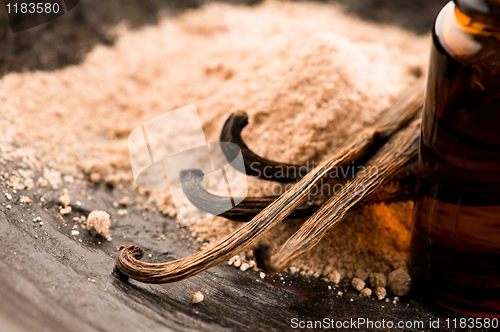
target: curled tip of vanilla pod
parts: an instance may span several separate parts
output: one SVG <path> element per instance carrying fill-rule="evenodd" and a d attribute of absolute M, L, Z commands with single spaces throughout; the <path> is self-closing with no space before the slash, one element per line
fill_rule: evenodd
<path fill-rule="evenodd" d="M 260 156 L 251 150 L 243 140 L 241 136 L 242 129 L 248 124 L 248 116 L 246 112 L 239 110 L 230 115 L 226 121 L 221 132 L 220 139 L 221 142 L 234 143 L 240 147 L 244 163 L 246 175 L 260 178 L 266 180 L 286 183 L 298 181 L 313 168 L 311 165 L 305 165 L 284 163 L 270 160 Z M 221 145 L 222 150 L 228 160 L 234 160 L 239 151 L 233 151 L 229 145 Z"/>
<path fill-rule="evenodd" d="M 141 247 L 137 245 L 122 245 L 119 250 L 119 254 L 122 255 L 124 259 L 128 259 L 132 258 L 138 260 L 142 259 L 145 253 L 145 250 Z"/>

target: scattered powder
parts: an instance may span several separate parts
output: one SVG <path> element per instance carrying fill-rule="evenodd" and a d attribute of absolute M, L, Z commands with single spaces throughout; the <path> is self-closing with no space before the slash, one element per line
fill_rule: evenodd
<path fill-rule="evenodd" d="M 120 198 L 119 203 L 120 205 L 124 206 L 128 206 L 129 202 L 129 198 L 126 196 L 124 196 Z"/>
<path fill-rule="evenodd" d="M 63 207 L 67 207 L 70 203 L 71 201 L 70 195 L 68 189 L 64 188 L 66 189 L 63 189 L 62 194 L 59 198 L 59 202 L 61 203 Z"/>
<path fill-rule="evenodd" d="M 108 184 L 110 186 L 115 186 L 117 183 L 119 179 L 118 178 L 115 174 L 110 174 L 106 176 L 104 180 L 106 184 Z M 99 181 L 94 181 L 97 182 Z"/>
<path fill-rule="evenodd" d="M 64 208 L 61 208 L 59 212 L 60 212 L 61 215 L 66 215 L 71 213 L 72 211 L 72 207 L 70 206 L 68 206 Z"/>
<path fill-rule="evenodd" d="M 121 217 L 122 217 L 128 214 L 128 211 L 124 209 L 121 209 L 117 211 L 118 216 Z"/>
<path fill-rule="evenodd" d="M 90 180 L 95 183 L 99 183 L 100 179 L 101 179 L 101 175 L 100 174 L 96 172 L 92 172 L 90 175 Z"/>
<path fill-rule="evenodd" d="M 100 235 L 106 237 L 109 241 L 110 237 L 109 228 L 111 224 L 110 215 L 103 211 L 92 211 L 87 218 L 87 228 L 92 234 L 96 235 Z"/>
<path fill-rule="evenodd" d="M 34 187 L 34 182 L 32 177 L 34 172 L 31 170 L 17 169 L 19 170 L 15 170 L 10 178 L 5 184 L 15 190 L 30 190 Z M 14 152 L 19 152 L 17 151 L 12 151 L 6 152 L 6 149 L 1 149 L 5 151 L 3 154 L 4 159 L 11 159 L 6 156 Z M 26 164 L 30 164 L 27 159 L 27 155 L 22 155 L 22 159 Z M 16 154 L 19 156 L 19 153 Z"/>
<path fill-rule="evenodd" d="M 415 74 L 424 68 L 427 60 L 429 40 L 394 27 L 367 23 L 343 13 L 340 7 L 324 4 L 266 1 L 253 7 L 233 6 L 216 2 L 177 16 L 164 18 L 156 25 L 137 30 L 121 29 L 115 46 L 96 46 L 81 64 L 50 72 L 9 73 L 0 79 L 0 101 L 3 107 L 0 122 L 0 146 L 30 146 L 32 164 L 39 163 L 44 175 L 36 183 L 58 189 L 62 184 L 61 173 L 74 176 L 82 168 L 94 183 L 103 179 L 111 185 L 123 180 L 143 194 L 148 194 L 148 204 L 155 204 L 165 215 L 176 216 L 168 190 L 151 191 L 138 188 L 133 184 L 127 142 L 128 134 L 140 124 L 160 114 L 191 104 L 196 104 L 207 141 L 217 141 L 223 124 L 231 112 L 241 109 L 249 114 L 249 125 L 243 130 L 243 137 L 252 149 L 263 156 L 285 162 L 316 164 L 333 152 L 348 138 L 370 123 L 416 80 Z M 364 281 L 373 273 L 387 275 L 396 269 L 404 269 L 409 248 L 412 202 L 377 204 L 354 211 L 313 249 L 293 265 L 295 269 L 306 275 L 327 277 L 333 282 L 357 277 Z M 209 245 L 237 229 L 243 224 L 217 217 L 188 227 Z M 300 220 L 286 220 L 266 234 L 266 240 L 280 245 L 300 227 Z M 94 211 L 89 216 L 88 229 L 108 237 L 110 221 L 108 213 Z M 284 185 L 251 180 L 249 184 L 250 195 L 281 193 Z M 0 157 L 8 161 L 16 151 L 3 149 Z M 250 265 L 250 257 L 233 261 L 234 266 Z M 44 130 L 26 130 L 34 123 Z M 397 184 L 384 187 L 397 192 Z M 23 182 L 19 175 L 18 186 L 32 185 Z"/>
<path fill-rule="evenodd" d="M 20 195 L 20 203 L 32 205 L 33 202 L 32 199 L 26 196 L 22 195 L 21 197 Z"/>
<path fill-rule="evenodd" d="M 68 175 L 64 175 L 63 178 L 64 182 L 71 183 L 75 182 L 74 181 L 74 178 L 72 176 Z"/>
<path fill-rule="evenodd" d="M 53 189 L 58 189 L 61 184 L 62 184 L 61 173 L 57 170 L 49 168 L 44 168 L 42 182 L 46 182 L 46 185 L 51 187 Z"/>
<path fill-rule="evenodd" d="M 387 283 L 387 279 L 385 275 L 382 273 L 372 273 L 369 278 L 369 282 L 372 287 L 382 287 L 380 288 L 386 287 Z"/>
<path fill-rule="evenodd" d="M 378 300 L 382 300 L 386 297 L 387 293 L 385 288 L 381 287 L 376 287 L 374 291 L 375 295 L 378 299 Z"/>
<path fill-rule="evenodd" d="M 80 216 L 82 217 L 74 217 L 73 220 L 75 223 L 82 224 L 86 221 L 86 217 L 84 216 Z"/>
<path fill-rule="evenodd" d="M 341 276 L 339 272 L 338 271 L 334 271 L 328 275 L 328 280 L 336 284 L 338 284 L 340 282 L 341 278 Z"/>
<path fill-rule="evenodd" d="M 204 300 L 204 296 L 202 292 L 200 291 L 196 291 L 191 294 L 191 299 L 192 303 L 199 303 L 203 301 Z"/>
<path fill-rule="evenodd" d="M 360 291 L 360 295 L 364 297 L 370 297 L 372 294 L 372 290 L 369 288 L 365 288 Z"/>
<path fill-rule="evenodd" d="M 358 278 L 353 278 L 352 281 L 352 285 L 356 290 L 361 291 L 365 286 L 365 282 L 362 280 Z"/>

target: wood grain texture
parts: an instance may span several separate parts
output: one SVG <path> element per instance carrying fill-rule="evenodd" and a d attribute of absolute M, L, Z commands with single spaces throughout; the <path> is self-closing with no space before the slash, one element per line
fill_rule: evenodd
<path fill-rule="evenodd" d="M 286 272 L 261 278 L 258 273 L 251 270 L 243 272 L 233 266 L 222 264 L 186 280 L 164 285 L 153 285 L 124 279 L 114 269 L 118 246 L 125 243 L 138 243 L 148 252 L 144 259 L 153 262 L 174 260 L 196 252 L 199 248 L 190 238 L 186 229 L 177 227 L 175 221 L 151 210 L 144 211 L 129 207 L 127 217 L 117 218 L 119 208 L 112 205 L 124 194 L 124 190 L 86 183 L 73 183 L 67 187 L 75 197 L 81 200 L 82 206 L 73 205 L 73 214 L 60 218 L 57 200 L 61 192 L 48 189 L 37 189 L 38 197 L 33 197 L 33 206 L 19 204 L 19 196 L 33 194 L 24 190 L 14 193 L 0 182 L 0 191 L 9 190 L 14 198 L 10 201 L 0 194 L 0 332 L 7 332 L 80 332 L 127 331 L 142 332 L 193 331 L 221 332 L 228 331 L 292 331 L 290 320 L 295 317 L 305 320 L 321 320 L 326 317 L 336 320 L 347 320 L 359 318 L 426 321 L 456 316 L 424 306 L 423 302 L 414 296 L 404 298 L 397 304 L 360 297 L 349 285 L 342 283 L 330 291 L 323 280 Z M 112 243 L 92 236 L 81 227 L 79 236 L 72 236 L 73 217 L 86 215 L 93 210 L 107 211 L 115 221 L 111 224 Z M 198 304 L 191 304 L 190 293 L 201 290 L 206 299 Z M 25 219 L 28 214 L 42 217 L 43 227 Z M 0 171 L 11 173 L 21 166 L 0 164 Z M 125 192 L 133 202 L 137 197 L 135 192 Z M 157 230 L 166 236 L 164 241 L 159 240 Z M 13 205 L 11 210 L 5 209 L 6 204 Z M 338 296 L 336 291 L 342 291 L 344 296 Z M 40 200 L 41 196 L 45 197 L 45 203 Z"/>

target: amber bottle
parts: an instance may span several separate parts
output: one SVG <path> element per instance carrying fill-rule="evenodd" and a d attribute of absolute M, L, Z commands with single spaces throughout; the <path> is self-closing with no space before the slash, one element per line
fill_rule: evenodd
<path fill-rule="evenodd" d="M 456 0 L 447 4 L 437 17 L 432 36 L 433 41 L 422 125 L 421 144 L 419 151 L 417 197 L 414 212 L 414 223 L 412 245 L 412 273 L 416 279 L 422 281 L 430 298 L 438 304 L 451 310 L 467 315 L 481 317 L 500 317 L 500 0 Z"/>

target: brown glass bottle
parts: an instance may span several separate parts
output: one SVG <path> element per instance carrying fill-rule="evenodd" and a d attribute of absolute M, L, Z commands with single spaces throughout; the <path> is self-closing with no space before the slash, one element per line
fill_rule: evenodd
<path fill-rule="evenodd" d="M 414 212 L 414 224 L 412 244 L 412 272 L 415 278 L 423 280 L 428 294 L 439 305 L 466 315 L 482 317 L 500 317 L 500 0 L 455 0 L 444 7 L 435 22 L 425 105 L 423 114 L 421 144 L 419 154 L 417 196 Z"/>

